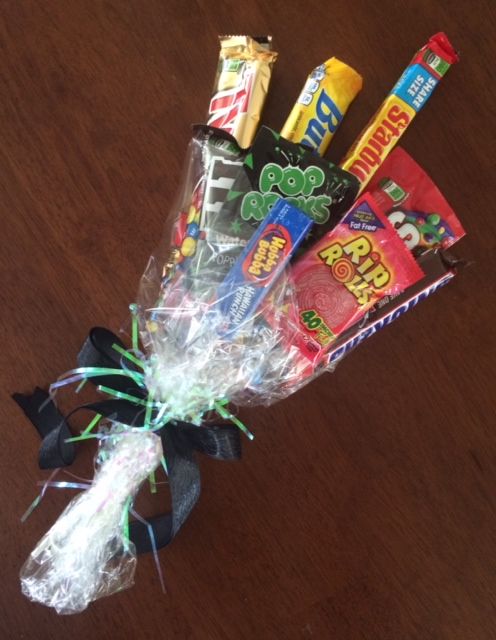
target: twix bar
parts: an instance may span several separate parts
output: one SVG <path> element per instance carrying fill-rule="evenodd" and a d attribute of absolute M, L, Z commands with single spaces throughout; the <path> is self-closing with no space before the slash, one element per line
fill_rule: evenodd
<path fill-rule="evenodd" d="M 253 38 L 246 35 L 220 36 L 221 45 L 213 95 L 210 102 L 208 114 L 208 125 L 225 130 L 235 138 L 241 148 L 245 148 L 251 145 L 258 126 L 270 82 L 273 64 L 277 57 L 277 53 L 271 50 L 271 36 Z"/>
<path fill-rule="evenodd" d="M 354 174 L 361 183 L 360 191 L 362 191 L 389 153 L 394 147 L 415 116 L 426 103 L 441 79 L 453 63 L 458 61 L 458 55 L 444 33 L 440 32 L 431 37 L 427 44 L 418 51 L 378 110 L 347 153 L 340 166 Z"/>

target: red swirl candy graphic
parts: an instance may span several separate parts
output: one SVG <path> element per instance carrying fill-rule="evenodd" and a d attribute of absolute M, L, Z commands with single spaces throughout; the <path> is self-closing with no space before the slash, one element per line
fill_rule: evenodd
<path fill-rule="evenodd" d="M 352 263 L 348 259 L 344 258 L 340 258 L 333 263 L 332 270 L 332 274 L 336 280 L 342 283 L 348 282 L 352 280 L 355 274 L 355 269 Z"/>
<path fill-rule="evenodd" d="M 318 269 L 314 267 L 299 275 L 297 291 L 299 311 L 314 309 L 323 319 L 331 330 L 335 327 L 348 320 L 353 314 L 357 306 L 353 295 L 348 292 L 345 287 L 334 279 L 327 268 Z"/>

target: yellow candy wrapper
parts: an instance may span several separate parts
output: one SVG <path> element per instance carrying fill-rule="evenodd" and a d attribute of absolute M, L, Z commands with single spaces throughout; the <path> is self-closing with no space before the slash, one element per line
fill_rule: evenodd
<path fill-rule="evenodd" d="M 333 136 L 351 103 L 362 88 L 362 77 L 352 68 L 337 58 L 332 57 L 312 71 L 308 78 L 298 99 L 281 131 L 281 135 L 285 138 L 296 143 L 302 143 L 314 149 L 321 155 L 325 153 Z"/>

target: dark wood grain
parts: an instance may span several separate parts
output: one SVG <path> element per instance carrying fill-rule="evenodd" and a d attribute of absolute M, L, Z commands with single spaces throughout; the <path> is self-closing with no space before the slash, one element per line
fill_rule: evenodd
<path fill-rule="evenodd" d="M 1 463 L 0 638 L 33 640 L 68 639 L 309 640 L 491 640 L 496 638 L 496 473 L 494 355 L 496 216 L 494 202 L 495 6 L 492 0 L 453 1 L 403 0 L 210 2 L 5 0 L 0 9 L 0 186 L 2 302 L 1 384 Z M 53 491 L 24 526 L 18 520 L 37 492 L 37 436 L 11 400 L 10 393 L 53 380 L 71 365 L 87 329 L 95 323 L 120 328 L 151 249 L 159 242 L 163 223 L 176 189 L 190 124 L 204 117 L 217 57 L 217 34 L 226 32 L 273 33 L 279 54 L 264 122 L 280 128 L 309 70 L 334 53 L 362 72 L 366 84 L 331 146 L 329 157 L 337 161 L 392 85 L 415 50 L 440 28 L 445 30 L 463 56 L 404 137 L 404 145 L 433 176 L 462 219 L 468 234 L 457 249 L 470 263 L 454 282 L 355 351 L 336 370 L 282 403 L 266 410 L 243 413 L 257 435 L 239 465 L 202 461 L 203 491 L 200 503 L 174 544 L 160 555 L 169 592 L 162 596 L 151 557 L 140 558 L 135 588 L 96 603 L 78 617 L 61 617 L 22 598 L 17 577 L 21 563 L 70 498 L 64 491 Z M 90 473 L 90 450 L 80 472 Z"/>

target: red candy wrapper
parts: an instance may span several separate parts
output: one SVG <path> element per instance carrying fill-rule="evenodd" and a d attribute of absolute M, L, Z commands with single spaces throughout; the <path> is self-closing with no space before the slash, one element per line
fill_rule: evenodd
<path fill-rule="evenodd" d="M 371 193 L 410 250 L 415 251 L 434 247 L 447 248 L 464 236 L 465 232 L 455 213 L 432 180 L 404 149 L 398 147 L 390 155 L 376 173 L 369 187 Z"/>
<path fill-rule="evenodd" d="M 297 303 L 290 312 L 291 322 L 298 325 L 297 347 L 307 360 L 316 365 L 338 336 L 364 316 L 369 309 L 384 296 L 399 293 L 419 280 L 424 275 L 411 254 L 372 197 L 366 194 L 360 198 L 337 226 L 317 243 L 293 266 L 292 273 Z"/>
<path fill-rule="evenodd" d="M 454 278 L 457 273 L 456 267 L 461 265 L 459 260 L 439 249 L 431 249 L 419 256 L 417 260 L 425 276 L 416 283 L 394 298 L 386 297 L 382 298 L 368 314 L 366 319 L 361 320 L 343 334 L 332 345 L 330 351 L 326 354 L 324 364 L 333 368 L 348 353 L 368 338 L 384 327 L 388 326 L 405 313 L 416 307 L 418 303 L 437 291 Z"/>

